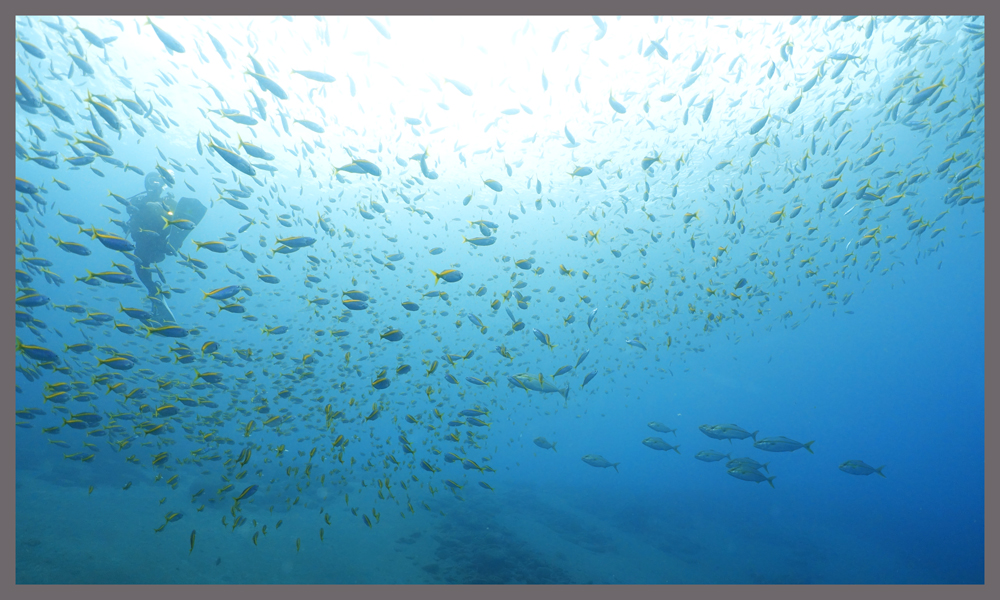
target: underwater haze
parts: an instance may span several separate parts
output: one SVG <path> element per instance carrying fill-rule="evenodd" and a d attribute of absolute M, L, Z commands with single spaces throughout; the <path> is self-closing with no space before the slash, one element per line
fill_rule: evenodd
<path fill-rule="evenodd" d="M 985 25 L 983 17 L 562 17 L 18 17 L 16 24 L 16 576 L 18 583 L 984 583 L 984 371 Z"/>

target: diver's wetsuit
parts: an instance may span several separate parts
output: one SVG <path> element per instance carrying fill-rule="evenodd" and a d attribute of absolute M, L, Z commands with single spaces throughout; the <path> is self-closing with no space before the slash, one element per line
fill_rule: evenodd
<path fill-rule="evenodd" d="M 178 204 L 170 193 L 165 193 L 162 179 L 154 173 L 149 173 L 145 183 L 146 191 L 130 198 L 128 232 L 135 245 L 134 254 L 142 262 L 136 265 L 137 277 L 147 290 L 152 306 L 153 319 L 162 322 L 174 322 L 174 318 L 152 278 L 153 267 L 167 256 L 176 254 L 175 246 L 179 246 L 188 232 L 178 230 L 167 225 L 167 219 L 185 219 L 198 224 L 207 210 L 197 199 L 183 198 Z"/>
<path fill-rule="evenodd" d="M 173 317 L 160 296 L 158 287 L 152 280 L 153 265 L 162 261 L 165 257 L 168 250 L 167 239 L 169 228 L 164 228 L 163 217 L 168 214 L 163 205 L 174 202 L 169 194 L 165 194 L 162 200 L 158 189 L 137 194 L 130 201 L 128 226 L 130 235 L 135 245 L 134 254 L 141 261 L 136 270 L 137 277 L 144 286 L 152 303 L 154 319 L 163 322 L 174 321 Z"/>

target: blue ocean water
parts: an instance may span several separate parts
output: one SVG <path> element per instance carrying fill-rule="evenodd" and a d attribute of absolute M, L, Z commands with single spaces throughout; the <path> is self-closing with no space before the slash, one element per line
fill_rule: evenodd
<path fill-rule="evenodd" d="M 21 583 L 982 583 L 984 579 L 984 19 L 928 17 L 172 18 L 20 17 L 17 52 L 17 581 Z M 132 213 L 185 218 L 180 198 L 194 198 L 209 210 L 185 237 L 182 221 L 158 231 Z M 140 258 L 165 232 L 168 256 L 153 265 Z M 847 461 L 860 461 L 883 474 L 851 474 Z M 140 269 L 152 269 L 153 294 L 138 279 Z M 695 457 L 707 450 L 729 456 L 713 463 Z M 766 468 L 726 464 L 746 456 Z"/>

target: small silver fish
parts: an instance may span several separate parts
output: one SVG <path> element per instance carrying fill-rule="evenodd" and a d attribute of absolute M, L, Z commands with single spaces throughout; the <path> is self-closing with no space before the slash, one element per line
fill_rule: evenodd
<path fill-rule="evenodd" d="M 551 443 L 547 441 L 545 437 L 538 437 L 533 440 L 534 444 L 539 447 L 545 449 L 551 449 L 556 452 L 556 443 Z"/>
<path fill-rule="evenodd" d="M 672 433 L 676 436 L 676 429 L 672 429 L 665 425 L 661 423 L 653 421 L 648 423 L 648 427 L 658 432 L 665 433 Z"/>
<path fill-rule="evenodd" d="M 885 479 L 885 475 L 882 473 L 882 469 L 884 469 L 885 465 L 875 468 L 874 468 L 860 460 L 850 460 L 843 463 L 839 466 L 840 470 L 848 474 L 865 476 L 876 473 Z"/>
<path fill-rule="evenodd" d="M 612 463 L 600 455 L 595 455 L 589 454 L 582 457 L 582 460 L 589 465 L 601 468 L 613 467 L 618 472 L 617 466 L 621 463 Z"/>

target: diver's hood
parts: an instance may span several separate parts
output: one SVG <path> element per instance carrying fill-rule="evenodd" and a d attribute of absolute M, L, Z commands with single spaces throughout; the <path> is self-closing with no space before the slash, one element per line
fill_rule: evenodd
<path fill-rule="evenodd" d="M 158 194 L 166 188 L 166 184 L 162 178 L 158 173 L 152 171 L 147 173 L 144 180 L 144 186 L 147 193 L 152 194 Z"/>

